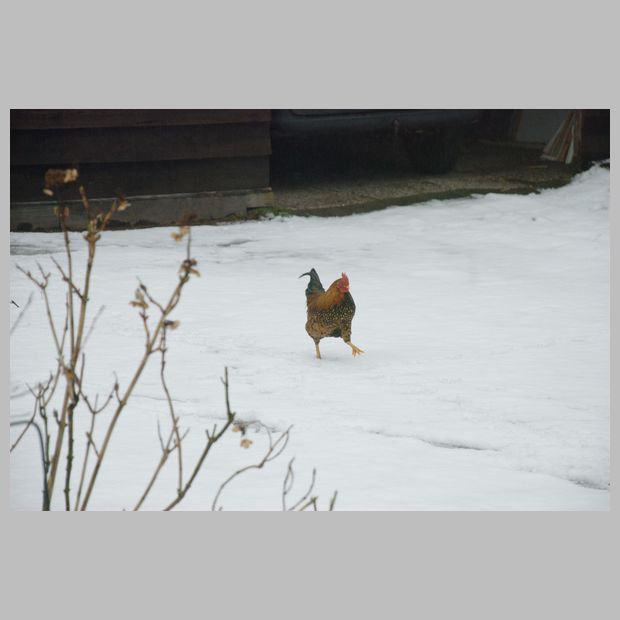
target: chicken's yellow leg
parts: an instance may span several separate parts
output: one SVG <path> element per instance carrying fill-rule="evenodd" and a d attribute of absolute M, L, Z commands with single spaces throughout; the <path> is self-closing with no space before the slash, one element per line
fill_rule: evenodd
<path fill-rule="evenodd" d="M 360 354 L 365 352 L 350 342 L 345 343 L 351 347 L 353 356 L 359 355 Z"/>
<path fill-rule="evenodd" d="M 319 342 L 315 343 L 316 353 L 316 357 L 319 359 L 321 359 L 321 356 L 319 346 Z"/>

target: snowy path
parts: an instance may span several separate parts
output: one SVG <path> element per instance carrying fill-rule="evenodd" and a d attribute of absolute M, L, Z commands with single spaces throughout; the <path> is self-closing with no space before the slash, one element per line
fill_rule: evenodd
<path fill-rule="evenodd" d="M 232 406 L 243 419 L 258 419 L 278 431 L 293 425 L 290 445 L 278 460 L 235 481 L 221 499 L 225 509 L 278 509 L 287 461 L 295 455 L 296 490 L 302 494 L 315 466 L 321 507 L 337 488 L 339 509 L 488 510 L 597 510 L 609 508 L 609 172 L 597 167 L 577 177 L 569 186 L 526 196 L 491 195 L 405 207 L 340 218 L 290 218 L 193 229 L 193 252 L 203 277 L 190 282 L 175 316 L 182 324 L 169 338 L 169 385 L 184 427 L 190 427 L 185 457 L 199 452 L 206 429 L 225 417 L 221 377 L 225 364 L 230 368 Z M 136 311 L 128 306 L 139 276 L 160 299 L 172 290 L 183 251 L 162 228 L 104 233 L 98 252 L 91 310 L 106 306 L 90 339 L 87 379 L 90 391 L 104 393 L 112 386 L 114 369 L 123 383 L 140 356 L 144 336 Z M 168 417 L 155 360 L 151 361 L 130 407 L 124 412 L 93 497 L 92 509 L 132 508 L 158 459 L 157 418 L 165 425 Z M 355 359 L 341 340 L 327 339 L 321 345 L 324 360 L 315 360 L 313 343 L 305 332 L 304 280 L 297 276 L 315 266 L 325 287 L 346 270 L 357 307 L 352 341 L 367 352 Z M 25 386 L 45 378 L 52 365 L 53 351 L 41 299 L 38 294 L 11 339 L 11 416 L 24 416 L 32 410 Z M 218 484 L 240 465 L 260 459 L 264 432 L 244 451 L 236 434 L 217 447 L 181 508 L 208 509 Z M 62 259 L 59 234 L 12 233 L 11 298 L 23 304 L 33 288 L 15 267 L 36 268 L 36 260 L 52 270 L 50 255 Z M 11 506 L 15 509 L 39 508 L 40 467 L 33 435 L 11 455 Z M 174 497 L 175 471 L 172 462 L 146 507 L 158 509 Z M 72 236 L 78 264 L 84 260 L 85 246 L 79 235 Z M 60 308 L 64 293 L 56 277 L 51 292 Z"/>

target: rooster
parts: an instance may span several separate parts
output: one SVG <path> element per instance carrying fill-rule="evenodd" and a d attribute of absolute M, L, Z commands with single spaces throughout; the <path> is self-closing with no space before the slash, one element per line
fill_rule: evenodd
<path fill-rule="evenodd" d="M 346 273 L 342 272 L 342 277 L 332 283 L 325 292 L 315 268 L 310 271 L 298 277 L 310 276 L 310 280 L 306 289 L 307 313 L 306 331 L 314 341 L 316 350 L 316 357 L 321 359 L 319 344 L 320 340 L 325 337 L 341 337 L 347 345 L 352 348 L 353 357 L 364 352 L 351 342 L 351 325 L 356 307 L 349 290 L 349 280 Z"/>

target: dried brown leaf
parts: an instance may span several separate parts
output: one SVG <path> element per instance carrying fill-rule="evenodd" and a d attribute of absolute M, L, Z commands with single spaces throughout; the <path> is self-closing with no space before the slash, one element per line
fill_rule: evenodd
<path fill-rule="evenodd" d="M 144 309 L 148 308 L 148 304 L 145 299 L 144 293 L 138 288 L 135 292 L 135 299 L 129 302 L 131 306 L 135 307 L 139 307 Z"/>
<path fill-rule="evenodd" d="M 59 187 L 67 183 L 75 181 L 78 177 L 78 173 L 77 169 L 73 168 L 71 169 L 50 169 L 46 171 L 44 178 L 45 189 L 50 191 L 54 188 Z M 50 195 L 48 192 L 44 192 Z"/>
<path fill-rule="evenodd" d="M 172 238 L 176 241 L 180 241 L 190 232 L 190 228 L 187 226 L 181 226 L 178 232 L 175 232 L 171 233 Z"/>
<path fill-rule="evenodd" d="M 126 210 L 129 206 L 131 206 L 129 202 L 124 198 L 120 198 L 119 200 L 119 204 L 118 204 L 117 208 L 118 212 Z"/>

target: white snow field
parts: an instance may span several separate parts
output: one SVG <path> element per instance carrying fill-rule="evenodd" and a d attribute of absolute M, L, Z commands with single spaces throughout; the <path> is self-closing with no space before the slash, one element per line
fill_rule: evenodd
<path fill-rule="evenodd" d="M 232 481 L 220 498 L 224 510 L 281 510 L 283 482 L 289 460 L 294 457 L 295 484 L 289 505 L 305 493 L 315 467 L 319 509 L 326 509 L 333 491 L 338 490 L 336 510 L 607 510 L 609 506 L 609 171 L 595 166 L 564 187 L 525 195 L 488 195 L 426 203 L 343 217 L 293 217 L 193 228 L 192 251 L 203 277 L 191 279 L 174 316 L 181 326 L 169 335 L 167 379 L 183 429 L 191 429 L 184 443 L 185 478 L 205 441 L 205 430 L 225 421 L 223 368 L 229 366 L 232 407 L 243 420 L 259 420 L 278 433 L 292 425 L 290 442 L 281 457 Z M 136 309 L 128 306 L 140 278 L 161 301 L 173 290 L 185 248 L 171 238 L 171 228 L 105 232 L 97 249 L 90 319 L 105 306 L 87 343 L 86 390 L 91 394 L 107 395 L 117 373 L 123 390 L 142 355 L 144 332 Z M 156 355 L 150 362 L 118 424 L 88 508 L 103 510 L 133 509 L 160 457 L 157 420 L 166 434 L 169 418 Z M 29 417 L 33 402 L 26 389 L 47 377 L 54 364 L 54 352 L 41 297 L 38 292 L 10 339 L 11 420 Z M 345 270 L 357 306 L 352 341 L 366 352 L 355 359 L 340 338 L 322 340 L 320 361 L 304 328 L 306 279 L 297 276 L 316 267 L 325 288 Z M 179 510 L 209 510 L 216 490 L 231 473 L 262 458 L 267 440 L 265 431 L 248 433 L 254 444 L 242 449 L 239 433 L 231 433 L 214 447 Z M 36 269 L 36 261 L 54 274 L 49 290 L 59 317 L 66 292 L 50 259 L 64 260 L 61 234 L 11 233 L 11 297 L 23 306 L 34 286 L 15 268 Z M 36 510 L 41 508 L 41 466 L 35 434 L 30 432 L 10 456 L 11 509 Z M 176 496 L 176 454 L 172 456 L 143 509 L 161 509 Z M 90 419 L 85 409 L 77 409 L 76 448 L 80 457 Z M 82 275 L 87 246 L 79 233 L 71 235 L 78 275 Z M 52 507 L 63 509 L 63 479 L 57 485 Z M 103 413 L 94 433 L 100 442 L 106 420 Z M 77 487 L 80 459 L 71 486 Z M 21 311 L 11 305 L 12 322 Z M 12 427 L 13 441 L 22 428 Z"/>

